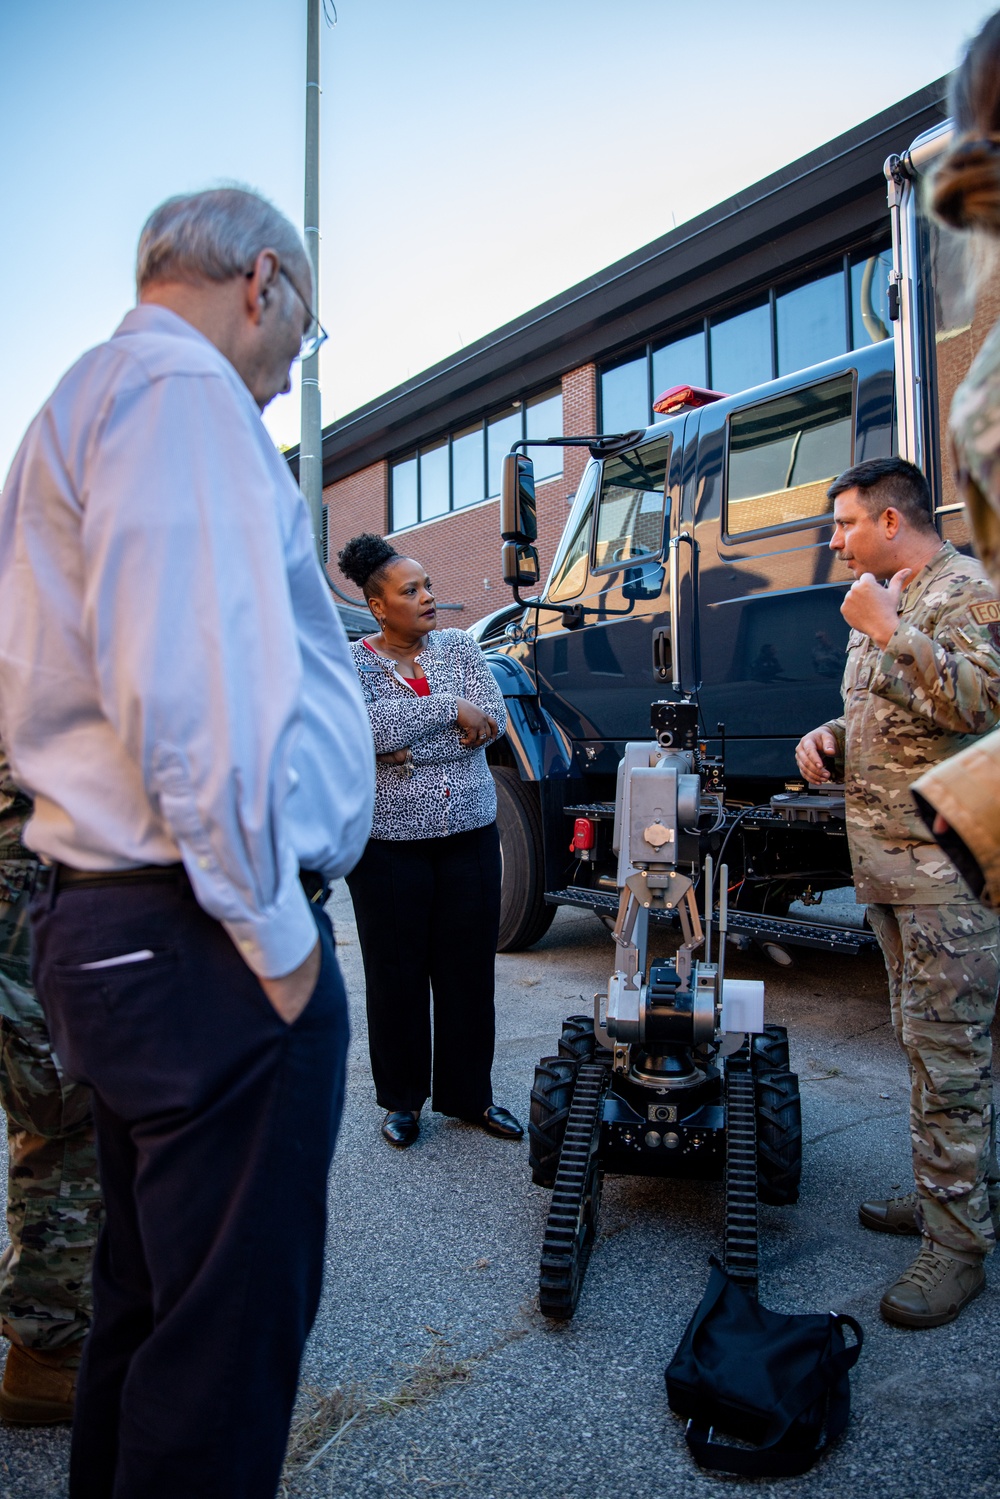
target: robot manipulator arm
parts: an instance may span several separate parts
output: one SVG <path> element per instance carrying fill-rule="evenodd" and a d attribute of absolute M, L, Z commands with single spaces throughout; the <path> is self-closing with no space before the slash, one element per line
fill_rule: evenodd
<path fill-rule="evenodd" d="M 618 771 L 614 847 L 618 854 L 619 910 L 614 935 L 618 957 L 599 1027 L 609 1043 L 693 1047 L 717 1044 L 725 1031 L 760 1031 L 763 1027 L 763 984 L 741 981 L 727 986 L 724 978 L 727 870 L 721 870 L 718 964 L 712 963 L 713 882 L 712 859 L 706 856 L 704 869 L 705 923 L 703 930 L 694 891 L 701 863 L 697 826 L 702 807 L 702 785 L 697 758 L 695 705 L 655 704 L 652 712 L 656 742 L 629 743 Z M 674 962 L 654 965 L 646 980 L 649 915 L 653 911 L 677 911 L 684 937 Z M 703 961 L 695 962 L 692 954 L 704 944 Z"/>

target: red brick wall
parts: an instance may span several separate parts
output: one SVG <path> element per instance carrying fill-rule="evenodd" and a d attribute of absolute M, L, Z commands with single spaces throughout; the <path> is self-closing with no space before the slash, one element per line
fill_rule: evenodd
<path fill-rule="evenodd" d="M 346 581 L 336 565 L 337 553 L 351 536 L 367 530 L 383 535 L 386 523 L 387 503 L 388 465 L 384 461 L 372 465 L 326 487 L 323 492 L 323 502 L 328 508 L 329 572 L 335 583 L 354 597 L 358 590 Z"/>
<path fill-rule="evenodd" d="M 431 577 L 439 603 L 461 604 L 463 609 L 441 615 L 441 627 L 466 626 L 508 602 L 512 596 L 502 580 L 498 500 L 493 500 L 403 531 L 393 538 L 396 547 L 423 563 Z M 331 575 L 340 585 L 344 582 L 336 567 L 336 552 L 349 537 L 365 529 L 382 533 L 388 522 L 388 463 L 381 462 L 325 488 L 324 499 L 329 508 L 329 550 Z M 563 475 L 538 485 L 537 491 L 541 577 L 546 577 L 568 514 L 567 497 L 575 492 L 588 458 L 587 449 L 565 449 Z M 568 373 L 562 380 L 564 436 L 583 435 L 596 431 L 596 370 L 591 364 Z"/>

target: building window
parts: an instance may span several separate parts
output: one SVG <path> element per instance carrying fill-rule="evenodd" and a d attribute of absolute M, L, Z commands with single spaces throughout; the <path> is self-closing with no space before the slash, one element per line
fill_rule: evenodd
<path fill-rule="evenodd" d="M 647 358 L 645 354 L 604 371 L 601 378 L 602 428 L 607 433 L 623 433 L 647 427 L 650 419 L 649 375 Z"/>
<path fill-rule="evenodd" d="M 420 511 L 422 519 L 429 519 L 445 513 L 449 510 L 449 442 L 445 440 L 429 447 L 421 449 L 419 457 Z"/>
<path fill-rule="evenodd" d="M 652 356 L 653 394 L 654 400 L 667 391 L 678 386 L 690 385 L 704 388 L 707 384 L 706 340 L 704 330 L 700 328 L 696 333 L 677 339 L 653 349 Z"/>
<path fill-rule="evenodd" d="M 494 418 L 487 423 L 488 475 L 487 498 L 499 497 L 501 490 L 502 461 L 505 455 L 510 451 L 511 445 L 523 436 L 523 414 L 520 408 Z"/>
<path fill-rule="evenodd" d="M 391 462 L 389 528 L 392 533 L 499 495 L 502 460 L 514 442 L 524 438 L 562 437 L 562 390 L 550 390 L 423 446 L 417 452 Z M 562 448 L 540 448 L 532 450 L 537 483 L 560 476 L 563 470 Z"/>
<path fill-rule="evenodd" d="M 796 371 L 847 352 L 848 338 L 843 271 L 839 270 L 832 274 L 816 278 L 775 298 L 777 350 L 777 372 L 779 376 Z"/>
<path fill-rule="evenodd" d="M 650 402 L 667 390 L 680 385 L 707 386 L 725 394 L 735 394 L 779 376 L 788 375 L 854 349 L 889 337 L 888 297 L 891 251 L 887 247 L 843 256 L 795 284 L 774 287 L 749 306 L 705 318 L 702 326 L 615 360 L 600 372 L 601 428 L 606 433 L 634 430 L 656 420 Z"/>
<path fill-rule="evenodd" d="M 769 303 L 764 303 L 712 324 L 710 338 L 710 351 L 713 388 L 728 394 L 733 394 L 770 380 L 773 376 L 771 313 Z"/>
<path fill-rule="evenodd" d="M 484 440 L 482 422 L 455 434 L 452 438 L 452 504 L 455 509 L 479 502 L 485 498 Z"/>
<path fill-rule="evenodd" d="M 525 404 L 525 437 L 539 439 L 563 436 L 561 391 L 536 397 Z M 529 449 L 529 454 L 533 462 L 536 483 L 544 482 L 562 474 L 564 449 L 559 447 Z"/>
<path fill-rule="evenodd" d="M 827 518 L 832 506 L 825 493 L 833 479 L 852 464 L 854 422 L 854 374 L 847 373 L 808 388 L 792 392 L 734 413 L 728 423 L 726 533 L 729 537 Z"/>
<path fill-rule="evenodd" d="M 396 463 L 392 466 L 392 508 L 393 530 L 416 524 L 419 518 L 418 497 L 418 474 L 417 459 L 415 456 Z"/>
<path fill-rule="evenodd" d="M 892 265 L 891 251 L 887 250 L 879 254 L 854 258 L 850 266 L 852 326 L 851 348 L 855 349 L 886 340 L 890 337 L 888 302 L 888 291 Z"/>

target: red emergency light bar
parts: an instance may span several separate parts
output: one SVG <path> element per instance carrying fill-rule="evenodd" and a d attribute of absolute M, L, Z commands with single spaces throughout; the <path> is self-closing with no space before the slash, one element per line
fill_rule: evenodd
<path fill-rule="evenodd" d="M 671 388 L 661 394 L 653 404 L 653 412 L 664 416 L 672 415 L 684 410 L 695 409 L 725 398 L 725 393 L 710 390 L 689 385 L 680 385 Z"/>

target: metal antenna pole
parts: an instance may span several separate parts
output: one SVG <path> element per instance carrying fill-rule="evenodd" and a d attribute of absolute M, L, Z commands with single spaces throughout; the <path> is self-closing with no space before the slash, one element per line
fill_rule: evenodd
<path fill-rule="evenodd" d="M 307 0 L 307 21 L 304 238 L 312 269 L 314 313 L 319 314 L 319 224 L 320 0 Z M 309 509 L 315 543 L 323 565 L 327 560 L 322 554 L 322 425 L 319 377 L 319 352 L 301 365 L 301 416 L 299 470 L 299 483 Z"/>

